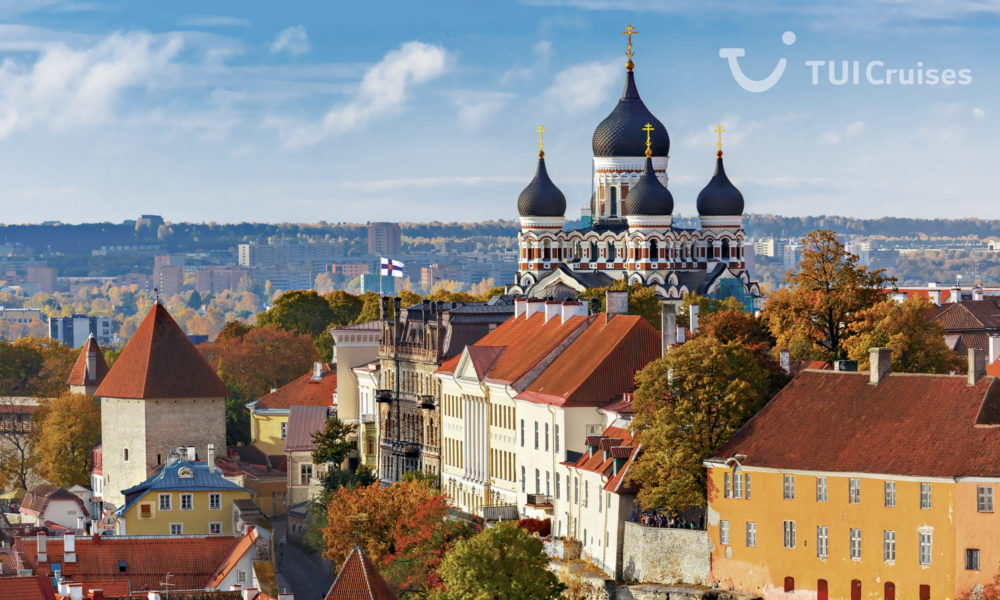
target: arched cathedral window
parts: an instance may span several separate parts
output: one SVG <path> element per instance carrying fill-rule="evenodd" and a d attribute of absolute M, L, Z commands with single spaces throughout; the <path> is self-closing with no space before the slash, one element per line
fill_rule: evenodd
<path fill-rule="evenodd" d="M 658 259 L 658 241 L 654 239 L 649 241 L 649 249 L 650 257 L 651 261 L 656 262 Z"/>
<path fill-rule="evenodd" d="M 616 217 L 618 213 L 617 200 L 617 188 L 611 187 L 609 191 L 610 193 L 610 205 L 609 212 L 611 217 Z"/>

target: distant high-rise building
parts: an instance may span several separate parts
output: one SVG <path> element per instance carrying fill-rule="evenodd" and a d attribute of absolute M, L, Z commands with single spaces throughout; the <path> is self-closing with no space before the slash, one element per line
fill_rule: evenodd
<path fill-rule="evenodd" d="M 160 296 L 169 297 L 178 294 L 182 288 L 184 276 L 184 267 L 179 265 L 154 266 L 153 277 L 153 284 Z"/>
<path fill-rule="evenodd" d="M 798 263 L 802 256 L 802 244 L 789 244 L 784 247 L 783 256 L 783 265 L 786 272 L 790 270 L 797 271 L 798 269 Z"/>
<path fill-rule="evenodd" d="M 341 274 L 346 277 L 351 278 L 370 273 L 370 266 L 366 263 L 349 263 L 347 264 L 333 264 L 329 265 L 329 272 L 333 274 Z"/>
<path fill-rule="evenodd" d="M 156 230 L 159 226 L 164 224 L 164 220 L 161 215 L 143 214 L 136 220 L 135 230 L 146 228 Z"/>
<path fill-rule="evenodd" d="M 243 267 L 220 268 L 218 267 L 209 267 L 204 269 L 199 269 L 195 274 L 195 289 L 199 292 L 208 292 L 216 294 L 226 290 L 236 291 L 244 277 L 250 277 L 250 269 Z"/>
<path fill-rule="evenodd" d="M 49 337 L 58 341 L 72 348 L 81 347 L 87 340 L 91 333 L 100 345 L 106 346 L 111 343 L 111 319 L 107 317 L 81 315 L 77 314 L 70 317 L 55 317 L 49 318 Z"/>
<path fill-rule="evenodd" d="M 368 253 L 371 255 L 378 255 L 387 256 L 395 254 L 399 252 L 401 247 L 401 229 L 399 223 L 385 222 L 375 222 L 368 225 Z"/>
<path fill-rule="evenodd" d="M 775 238 L 771 237 L 759 238 L 753 241 L 755 255 L 759 256 L 774 257 L 776 254 L 776 243 Z"/>
<path fill-rule="evenodd" d="M 54 267 L 42 266 L 29 266 L 27 269 L 26 282 L 30 284 L 37 284 L 39 287 L 39 291 L 46 293 L 51 293 L 55 291 L 56 281 L 56 270 Z"/>

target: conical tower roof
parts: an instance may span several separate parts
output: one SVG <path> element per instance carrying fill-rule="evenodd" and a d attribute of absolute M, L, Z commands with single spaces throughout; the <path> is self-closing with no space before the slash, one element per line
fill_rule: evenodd
<path fill-rule="evenodd" d="M 397 600 L 396 596 L 391 590 L 384 579 L 359 546 L 355 546 L 342 567 L 324 600 Z"/>
<path fill-rule="evenodd" d="M 92 333 L 88 338 L 70 373 L 67 383 L 72 386 L 86 386 L 99 385 L 108 373 L 109 368 L 102 351 L 98 343 Z M 88 357 L 91 353 L 95 354 L 96 372 L 91 373 L 88 369 Z"/>
<path fill-rule="evenodd" d="M 120 355 L 96 391 L 94 396 L 134 399 L 192 398 L 215 398 L 229 396 L 229 390 L 169 314 L 163 305 L 156 302 Z"/>

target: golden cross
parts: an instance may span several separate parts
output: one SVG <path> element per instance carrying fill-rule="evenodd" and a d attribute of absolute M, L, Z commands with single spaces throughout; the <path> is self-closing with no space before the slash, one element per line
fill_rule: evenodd
<path fill-rule="evenodd" d="M 634 55 L 632 48 L 632 42 L 631 38 L 633 34 L 638 33 L 630 23 L 626 30 L 622 32 L 624 34 L 628 36 L 628 48 L 626 52 L 626 56 L 630 58 Z"/>
<path fill-rule="evenodd" d="M 719 153 L 722 150 L 721 145 L 722 133 L 726 131 L 720 123 L 714 130 L 717 134 L 718 137 L 717 146 Z"/>
<path fill-rule="evenodd" d="M 546 132 L 543 125 L 539 125 L 537 129 L 535 130 L 538 132 L 539 136 L 539 148 L 540 152 L 543 151 L 543 133 Z"/>
<path fill-rule="evenodd" d="M 651 156 L 651 139 L 650 134 L 655 128 L 650 125 L 652 124 L 648 123 L 642 128 L 646 133 L 646 156 Z"/>

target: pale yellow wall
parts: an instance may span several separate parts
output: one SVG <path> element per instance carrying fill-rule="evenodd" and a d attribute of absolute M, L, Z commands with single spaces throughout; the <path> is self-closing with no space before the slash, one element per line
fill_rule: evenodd
<path fill-rule="evenodd" d="M 284 422 L 287 428 L 288 412 L 284 414 L 263 414 L 253 413 L 252 444 L 267 455 L 284 454 L 284 440 L 281 436 L 281 427 Z"/>
<path fill-rule="evenodd" d="M 311 452 L 307 451 L 292 452 L 287 454 L 288 496 L 288 506 L 292 506 L 304 501 L 309 500 L 309 480 L 301 481 L 301 465 L 306 464 L 312 464 Z M 313 465 L 313 475 L 316 476 L 316 465 Z"/>
<path fill-rule="evenodd" d="M 219 522 L 223 525 L 221 533 L 230 535 L 233 531 L 232 522 L 232 504 L 234 500 L 252 497 L 248 490 L 226 490 L 215 492 L 202 490 L 198 491 L 162 491 L 152 490 L 135 503 L 123 516 L 125 535 L 166 535 L 170 533 L 170 523 L 183 523 L 183 534 L 209 534 L 209 522 Z M 181 494 L 193 494 L 193 510 L 181 510 Z M 221 509 L 209 509 L 209 493 L 221 493 Z M 169 494 L 171 498 L 171 510 L 159 510 L 159 494 Z M 142 504 L 151 505 L 151 518 L 139 518 Z"/>

